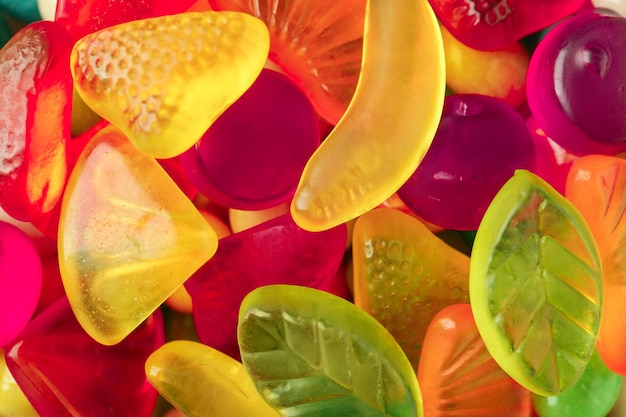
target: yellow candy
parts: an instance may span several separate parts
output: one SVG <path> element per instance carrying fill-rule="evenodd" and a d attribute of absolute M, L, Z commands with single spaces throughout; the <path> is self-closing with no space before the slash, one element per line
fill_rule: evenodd
<path fill-rule="evenodd" d="M 3 349 L 0 349 L 0 416 L 5 417 L 37 417 L 38 413 L 34 409 L 20 388 L 8 369 L 5 359 L 5 353 Z"/>
<path fill-rule="evenodd" d="M 217 235 L 198 211 L 155 160 L 137 151 L 118 129 L 109 126 L 94 136 L 81 155 L 69 179 L 63 201 L 59 233 L 59 262 L 63 283 L 72 308 L 79 322 L 89 335 L 102 344 L 111 345 L 121 341 L 146 318 L 192 274 L 214 254 L 217 248 Z"/>
<path fill-rule="evenodd" d="M 241 363 L 226 355 L 208 346 L 196 342 L 179 340 L 167 343 L 151 354 L 145 365 L 148 380 L 162 396 L 190 417 L 232 417 L 236 416 L 255 417 L 279 417 L 278 413 L 264 402 Z"/>
<path fill-rule="evenodd" d="M 72 52 L 70 66 L 78 93 L 93 110 L 123 131 L 135 146 L 143 152 L 157 158 L 169 158 L 180 154 L 196 143 L 216 118 L 247 90 L 257 77 L 267 59 L 269 48 L 269 33 L 264 23 L 256 18 L 239 12 L 217 12 L 210 11 L 188 13 L 140 20 L 117 25 L 86 36 L 76 43 Z"/>
<path fill-rule="evenodd" d="M 361 75 L 352 101 L 341 120 L 306 165 L 291 206 L 291 213 L 296 223 L 304 229 L 312 231 L 326 230 L 359 216 L 380 204 L 397 190 L 412 174 L 430 146 L 442 113 L 445 88 L 445 66 L 441 33 L 435 16 L 427 0 L 369 0 L 366 17 Z"/>

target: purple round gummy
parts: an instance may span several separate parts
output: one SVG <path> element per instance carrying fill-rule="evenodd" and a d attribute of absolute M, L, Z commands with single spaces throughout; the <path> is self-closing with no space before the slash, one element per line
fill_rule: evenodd
<path fill-rule="evenodd" d="M 4 347 L 20 333 L 28 323 L 36 308 L 41 293 L 42 283 L 42 269 L 40 257 L 32 240 L 22 230 L 8 223 L 0 222 L 0 348 Z"/>
<path fill-rule="evenodd" d="M 317 116 L 309 100 L 299 88 L 285 76 L 272 70 L 263 70 L 249 90 L 220 116 L 195 145 L 181 156 L 181 160 L 190 179 L 202 194 L 219 204 L 236 209 L 255 210 L 267 208 L 289 200 L 293 195 L 305 164 L 318 146 L 320 141 Z"/>
<path fill-rule="evenodd" d="M 460 94 L 446 97 L 441 121 L 431 146 L 415 172 L 398 191 L 398 195 L 411 211 L 430 223 L 449 229 L 466 230 L 476 230 L 486 209 L 499 189 L 513 174 L 516 169 L 534 169 L 535 159 L 533 142 L 521 115 L 501 100 L 481 95 Z"/>
<path fill-rule="evenodd" d="M 555 26 L 539 43 L 531 58 L 527 80 L 527 94 L 529 107 L 546 134 L 570 152 L 581 155 L 596 153 L 613 155 L 626 150 L 626 60 L 626 19 L 615 15 L 588 12 L 570 18 Z"/>

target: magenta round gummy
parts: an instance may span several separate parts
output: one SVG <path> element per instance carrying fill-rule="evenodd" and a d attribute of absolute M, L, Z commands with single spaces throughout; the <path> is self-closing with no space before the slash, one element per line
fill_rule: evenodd
<path fill-rule="evenodd" d="M 446 97 L 442 118 L 432 144 L 421 163 L 409 179 L 398 191 L 398 195 L 410 210 L 426 221 L 445 228 L 460 230 L 476 230 L 486 209 L 499 189 L 513 174 L 516 169 L 533 169 L 535 164 L 534 145 L 521 115 L 501 100 L 485 96 L 460 94 Z"/>
<path fill-rule="evenodd" d="M 527 81 L 527 94 L 529 107 L 546 134 L 570 152 L 581 155 L 594 153 L 615 154 L 626 151 L 626 19 L 619 16 L 589 12 L 570 18 L 555 26 L 539 43 L 531 58 Z"/>
<path fill-rule="evenodd" d="M 182 155 L 181 160 L 190 179 L 202 194 L 219 204 L 236 209 L 255 210 L 267 208 L 289 200 L 293 195 L 305 164 L 320 143 L 319 127 L 317 116 L 309 100 L 299 88 L 285 76 L 272 70 L 263 70 L 258 78 L 248 91 L 219 117 L 196 145 Z"/>
<path fill-rule="evenodd" d="M 28 323 L 36 308 L 41 293 L 42 283 L 42 269 L 40 257 L 33 242 L 22 230 L 8 223 L 0 222 L 0 348 L 4 347 L 20 333 Z"/>

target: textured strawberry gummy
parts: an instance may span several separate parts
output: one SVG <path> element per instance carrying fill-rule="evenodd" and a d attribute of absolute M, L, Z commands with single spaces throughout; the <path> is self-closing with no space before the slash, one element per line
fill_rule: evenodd
<path fill-rule="evenodd" d="M 96 112 L 123 131 L 138 149 L 152 157 L 167 158 L 177 156 L 192 146 L 222 112 L 246 91 L 259 74 L 267 58 L 269 47 L 269 35 L 263 21 L 243 13 L 210 11 L 189 13 L 141 20 L 120 24 L 86 36 L 76 43 L 72 52 L 70 67 L 80 96 Z"/>

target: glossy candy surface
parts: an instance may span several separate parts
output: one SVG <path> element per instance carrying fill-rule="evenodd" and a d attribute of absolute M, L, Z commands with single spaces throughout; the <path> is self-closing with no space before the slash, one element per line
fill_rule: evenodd
<path fill-rule="evenodd" d="M 626 375 L 626 313 L 626 306 L 624 302 L 626 295 L 626 277 L 624 273 L 626 262 L 624 247 L 626 236 L 626 218 L 624 214 L 626 203 L 626 161 L 620 158 L 598 155 L 589 155 L 581 158 L 574 162 L 567 179 L 566 196 L 579 210 L 587 222 L 595 238 L 602 261 L 604 292 L 604 300 L 603 317 L 597 347 L 598 352 L 608 367 L 613 371 L 622 375 Z"/>
<path fill-rule="evenodd" d="M 111 345 L 119 342 L 146 318 L 198 268 L 216 252 L 217 238 L 214 231 L 155 160 L 142 154 L 133 147 L 120 131 L 113 127 L 108 127 L 99 132 L 87 145 L 71 175 L 64 198 L 59 235 L 59 262 L 65 289 L 76 316 L 89 335 L 101 343 Z"/>
<path fill-rule="evenodd" d="M 441 35 L 436 18 L 426 0 L 406 0 L 390 2 L 383 0 L 371 0 L 368 5 L 365 27 L 363 61 L 359 81 L 352 102 L 343 117 L 307 163 L 291 206 L 291 214 L 298 225 L 307 230 L 315 231 L 327 229 L 350 220 L 379 205 L 397 190 L 408 178 L 423 157 L 431 143 L 441 115 L 445 85 L 445 66 Z"/>
<path fill-rule="evenodd" d="M 244 13 L 207 11 L 180 14 L 123 23 L 84 37 L 75 44 L 71 56 L 70 67 L 79 94 L 93 110 L 123 131 L 139 150 L 156 158 L 168 158 L 176 156 L 187 150 L 200 138 L 215 119 L 250 87 L 266 62 L 269 46 L 269 35 L 263 22 Z"/>
<path fill-rule="evenodd" d="M 0 348 L 0 415 L 4 416 L 35 417 L 39 417 L 11 374 L 6 364 L 4 350 Z"/>
<path fill-rule="evenodd" d="M 470 264 L 470 295 L 474 317 L 481 335 L 490 352 L 501 367 L 519 383 L 534 392 L 543 395 L 556 395 L 566 391 L 576 383 L 594 351 L 602 315 L 603 287 L 600 260 L 593 237 L 581 215 L 572 204 L 537 176 L 526 171 L 518 171 L 500 190 L 489 207 L 476 234 Z"/>
<path fill-rule="evenodd" d="M 624 78 L 626 74 L 626 18 L 589 12 L 566 20 L 554 27 L 540 42 L 531 58 L 528 75 L 528 103 L 538 123 L 550 137 L 566 149 L 579 154 L 597 153 L 614 154 L 626 150 L 626 121 L 622 116 L 626 110 L 626 98 L 624 94 Z"/>
<path fill-rule="evenodd" d="M 500 100 L 488 96 L 459 94 L 446 97 L 442 118 L 434 139 L 423 160 L 411 176 L 398 190 L 398 195 L 407 206 L 420 217 L 429 222 L 445 228 L 464 230 L 476 230 L 489 204 L 502 185 L 511 177 L 516 169 L 533 169 L 535 162 L 534 145 L 522 117 L 511 107 Z"/>
<path fill-rule="evenodd" d="M 377 321 L 350 302 L 322 291 L 296 286 L 272 285 L 256 289 L 245 298 L 241 306 L 238 331 L 240 348 L 244 367 L 265 400 L 283 416 L 309 415 L 390 417 L 418 417 L 422 415 L 422 404 L 419 386 L 414 372 L 404 353 L 393 338 Z"/>
<path fill-rule="evenodd" d="M 487 349 L 477 329 L 469 304 L 455 304 L 444 308 L 434 317 L 426 332 L 418 374 L 424 402 L 424 417 L 451 417 L 455 416 L 474 417 L 529 417 L 531 412 L 531 394 L 507 375 L 494 360 Z"/>
<path fill-rule="evenodd" d="M 200 191 L 212 201 L 230 208 L 256 210 L 267 208 L 289 200 L 293 195 L 305 164 L 319 144 L 319 130 L 317 116 L 307 97 L 286 76 L 271 70 L 263 70 L 251 87 L 217 119 L 197 143 L 181 156 L 181 160 L 189 177 Z"/>
<path fill-rule="evenodd" d="M 262 399 L 240 362 L 235 360 L 219 351 L 197 342 L 179 340 L 166 343 L 149 356 L 145 366 L 148 379 L 161 395 L 189 417 L 230 417 L 235 416 L 258 417 L 278 417 L 278 413 Z"/>
<path fill-rule="evenodd" d="M 354 289 L 354 302 L 380 322 L 394 336 L 416 370 L 418 365 L 423 341 L 426 330 L 434 316 L 443 308 L 452 304 L 469 302 L 469 258 L 451 247 L 430 232 L 419 220 L 393 209 L 382 208 L 373 210 L 359 217 L 355 223 L 352 242 Z"/>

